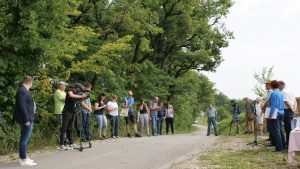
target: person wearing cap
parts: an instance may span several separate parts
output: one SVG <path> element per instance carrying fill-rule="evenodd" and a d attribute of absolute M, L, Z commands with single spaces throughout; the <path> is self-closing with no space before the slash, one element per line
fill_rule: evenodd
<path fill-rule="evenodd" d="M 267 117 L 271 126 L 271 131 L 272 135 L 273 143 L 275 143 L 276 148 L 274 149 L 277 151 L 282 151 L 284 148 L 285 139 L 283 131 L 282 125 L 284 114 L 284 106 L 283 97 L 281 93 L 278 89 L 279 85 L 279 82 L 275 80 L 274 79 L 271 83 L 271 86 L 273 91 L 270 96 L 269 102 L 270 110 L 269 116 Z"/>
<path fill-rule="evenodd" d="M 92 87 L 93 86 L 89 83 L 86 83 L 85 86 L 85 92 L 87 96 L 81 102 L 82 112 L 81 110 L 82 119 L 82 123 L 83 131 L 81 137 L 82 139 L 84 134 L 87 142 L 88 141 L 90 140 L 90 131 L 89 127 L 90 123 L 90 116 L 92 112 L 92 106 L 90 98 L 90 96 L 89 92 L 91 91 Z"/>
<path fill-rule="evenodd" d="M 254 125 L 253 120 L 254 120 L 253 113 L 253 107 L 251 101 L 247 96 L 244 100 L 245 100 L 245 104 L 246 116 L 246 129 L 245 134 L 248 133 L 253 133 L 254 129 Z"/>
<path fill-rule="evenodd" d="M 87 96 L 84 94 L 80 95 L 77 93 L 82 92 L 86 91 L 85 90 L 83 85 L 79 83 L 76 83 L 73 88 L 68 90 L 66 95 L 65 104 L 62 114 L 63 119 L 60 136 L 60 150 L 65 150 L 69 148 L 64 145 L 65 143 L 65 134 L 66 134 L 70 148 L 76 148 L 77 146 L 73 143 L 72 132 L 74 124 L 75 117 L 76 111 L 77 111 L 81 101 L 79 101 L 83 99 Z"/>
<path fill-rule="evenodd" d="M 55 108 L 54 112 L 56 116 L 57 126 L 57 133 L 58 143 L 59 141 L 60 135 L 60 131 L 62 124 L 62 112 L 64 108 L 65 104 L 66 93 L 65 91 L 67 83 L 66 85 L 66 83 L 61 81 L 61 82 L 58 83 L 57 86 L 58 87 L 54 94 L 54 102 Z"/>
<path fill-rule="evenodd" d="M 284 106 L 284 120 L 283 118 L 284 123 L 284 127 L 286 134 L 286 144 L 288 147 L 289 141 L 289 136 L 292 129 L 291 128 L 291 123 L 293 119 L 295 114 L 297 114 L 297 103 L 296 99 L 292 93 L 287 91 L 286 91 L 285 87 L 286 88 L 285 82 L 281 81 L 279 81 L 279 89 L 281 92 L 283 96 Z"/>
<path fill-rule="evenodd" d="M 130 139 L 131 138 L 130 129 L 130 125 L 129 123 L 131 122 L 133 128 L 135 133 L 135 137 L 140 137 L 140 134 L 138 134 L 136 121 L 134 113 L 134 100 L 133 93 L 132 91 L 128 91 L 128 96 L 123 98 L 122 103 L 122 108 L 128 108 L 128 114 L 129 115 L 125 116 L 126 126 L 127 135 Z"/>

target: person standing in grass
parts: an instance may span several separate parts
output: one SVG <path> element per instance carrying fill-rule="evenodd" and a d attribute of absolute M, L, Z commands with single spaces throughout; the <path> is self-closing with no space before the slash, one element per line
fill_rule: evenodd
<path fill-rule="evenodd" d="M 253 120 L 254 120 L 253 115 L 253 107 L 251 101 L 247 96 L 244 100 L 245 100 L 245 104 L 246 116 L 246 129 L 245 134 L 249 133 L 253 133 L 254 129 L 254 125 Z"/>
<path fill-rule="evenodd" d="M 217 110 L 212 106 L 214 105 L 210 104 L 207 110 L 208 123 L 207 136 L 210 136 L 210 131 L 211 125 L 213 125 L 214 131 L 215 136 L 218 136 L 217 126 L 216 124 Z"/>
<path fill-rule="evenodd" d="M 143 100 L 142 99 L 139 107 L 140 117 L 139 116 L 140 120 L 140 134 L 142 137 L 144 130 L 144 126 L 146 129 L 148 137 L 149 135 L 150 137 L 149 126 L 149 109 L 144 99 Z"/>
<path fill-rule="evenodd" d="M 64 108 L 65 104 L 66 92 L 65 93 L 66 86 L 67 84 L 63 82 L 59 82 L 58 84 L 58 88 L 55 92 L 54 95 L 55 111 L 54 111 L 56 116 L 57 130 L 57 137 L 58 142 L 59 142 L 61 126 L 62 126 L 62 112 Z"/>
<path fill-rule="evenodd" d="M 170 133 L 169 132 L 169 125 L 171 128 L 172 136 L 174 133 L 174 110 L 172 105 L 170 104 L 169 103 L 168 108 L 166 114 L 166 134 Z"/>
<path fill-rule="evenodd" d="M 257 131 L 259 135 L 262 135 L 263 134 L 263 130 L 264 112 L 262 111 L 263 103 L 261 102 L 261 98 L 259 97 L 257 97 L 255 102 L 255 106 L 256 120 L 257 129 L 256 133 Z"/>
<path fill-rule="evenodd" d="M 98 97 L 98 98 L 94 105 L 95 111 L 94 110 L 94 115 L 96 119 L 98 127 L 99 139 L 102 140 L 107 139 L 106 132 L 107 124 L 107 120 L 105 114 L 106 105 L 105 103 L 106 97 L 105 93 L 101 93 Z"/>
<path fill-rule="evenodd" d="M 21 135 L 19 143 L 19 149 L 20 165 L 23 166 L 34 166 L 38 164 L 26 156 L 26 149 L 28 141 L 30 137 L 33 127 L 35 108 L 35 104 L 29 91 L 32 86 L 33 82 L 33 78 L 30 76 L 25 76 L 23 80 L 21 85 L 19 87 L 16 94 L 16 99 L 14 111 L 13 119 L 19 123 Z"/>
<path fill-rule="evenodd" d="M 111 129 L 111 134 L 112 138 L 117 139 L 115 138 L 119 138 L 119 136 L 118 130 L 119 124 L 118 109 L 117 96 L 115 95 L 113 95 L 111 99 L 112 100 L 107 103 L 107 110 L 110 117 Z"/>

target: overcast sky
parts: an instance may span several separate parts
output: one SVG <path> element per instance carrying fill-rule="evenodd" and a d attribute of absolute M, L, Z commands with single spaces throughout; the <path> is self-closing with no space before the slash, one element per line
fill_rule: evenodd
<path fill-rule="evenodd" d="M 287 87 L 297 96 L 300 96 L 300 8 L 300 0 L 235 0 L 235 5 L 231 8 L 229 16 L 224 20 L 228 28 L 234 32 L 235 39 L 231 41 L 229 47 L 223 50 L 223 56 L 225 60 L 218 69 L 216 73 L 209 73 L 208 76 L 212 81 L 216 83 L 216 88 L 231 98 L 242 98 L 248 96 L 254 98 L 255 94 L 252 90 L 256 81 L 253 77 L 254 71 L 259 71 L 264 67 L 269 67 L 274 66 L 274 78 L 283 80 L 287 83 Z"/>

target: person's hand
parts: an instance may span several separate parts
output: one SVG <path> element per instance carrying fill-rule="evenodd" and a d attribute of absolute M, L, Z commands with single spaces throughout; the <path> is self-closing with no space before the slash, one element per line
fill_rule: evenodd
<path fill-rule="evenodd" d="M 89 114 L 91 114 L 92 113 L 92 109 L 90 107 L 88 110 Z"/>
<path fill-rule="evenodd" d="M 82 97 L 80 98 L 85 98 L 86 96 L 86 94 L 84 94 L 80 96 Z"/>
<path fill-rule="evenodd" d="M 25 125 L 25 126 L 29 127 L 30 126 L 30 122 L 26 122 Z"/>

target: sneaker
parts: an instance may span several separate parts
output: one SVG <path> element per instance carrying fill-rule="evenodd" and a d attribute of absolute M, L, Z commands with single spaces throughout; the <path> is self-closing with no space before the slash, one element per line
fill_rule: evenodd
<path fill-rule="evenodd" d="M 127 135 L 130 139 L 131 138 L 131 134 L 128 133 Z"/>
<path fill-rule="evenodd" d="M 115 139 L 118 137 L 114 136 L 111 138 Z"/>
<path fill-rule="evenodd" d="M 136 132 L 135 137 L 141 137 L 141 135 L 137 133 Z"/>
<path fill-rule="evenodd" d="M 105 139 L 107 139 L 109 138 L 105 136 L 101 136 Z"/>
<path fill-rule="evenodd" d="M 35 166 L 38 164 L 32 161 L 27 159 L 23 160 L 21 158 L 20 163 L 20 165 L 23 167 L 28 167 Z"/>
<path fill-rule="evenodd" d="M 33 160 L 28 157 L 27 156 L 26 160 L 33 162 L 35 161 Z"/>
<path fill-rule="evenodd" d="M 119 136 L 116 136 L 116 138 L 119 138 Z"/>
<path fill-rule="evenodd" d="M 103 137 L 98 138 L 101 140 L 105 140 L 105 138 Z"/>
<path fill-rule="evenodd" d="M 59 148 L 60 151 L 70 150 L 68 149 L 70 148 L 64 145 L 61 145 Z"/>
<path fill-rule="evenodd" d="M 74 144 L 69 145 L 70 148 L 75 149 L 73 148 L 78 148 L 78 146 L 77 145 L 73 143 Z"/>

